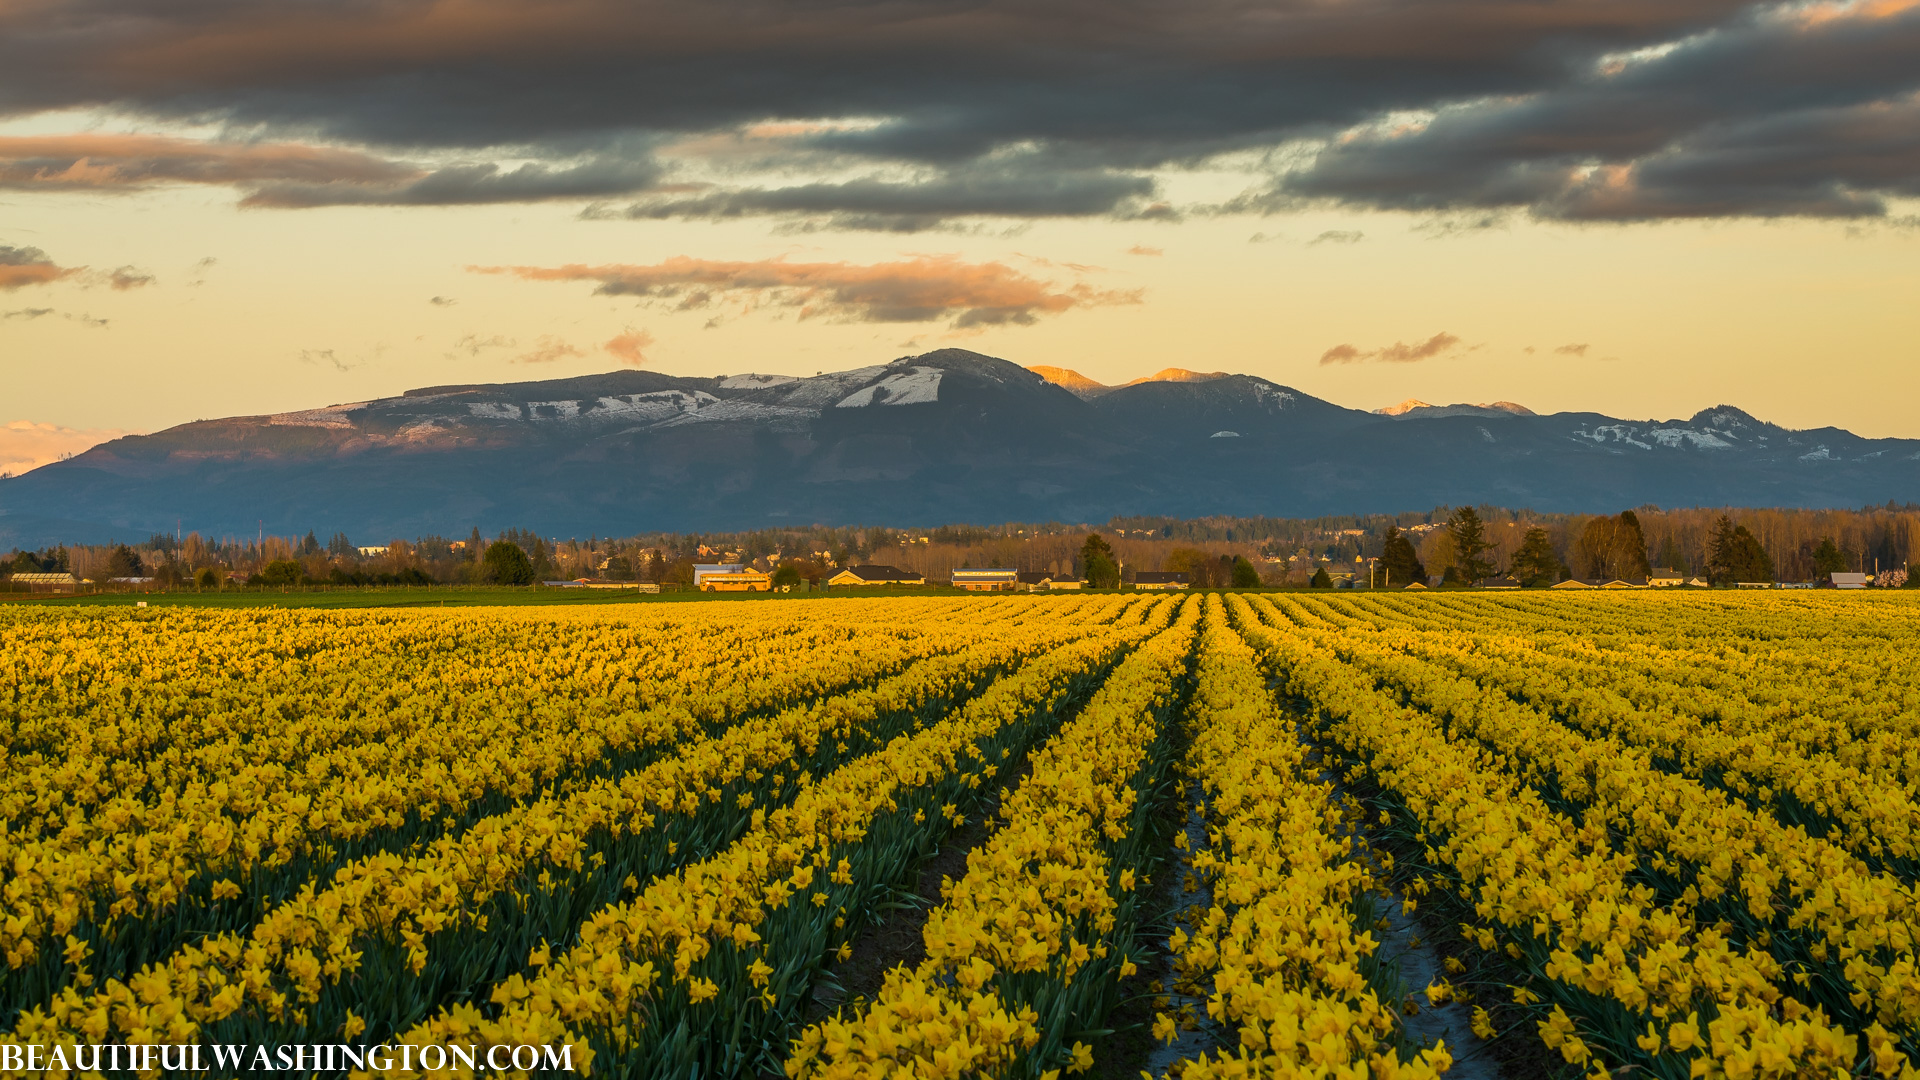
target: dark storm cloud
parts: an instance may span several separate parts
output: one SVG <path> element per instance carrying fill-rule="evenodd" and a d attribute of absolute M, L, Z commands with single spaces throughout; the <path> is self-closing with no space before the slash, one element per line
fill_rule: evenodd
<path fill-rule="evenodd" d="M 1322 150 L 1309 168 L 1284 176 L 1266 196 L 1274 206 L 1317 197 L 1413 211 L 1526 206 L 1539 216 L 1583 220 L 1640 220 L 1675 217 L 1776 216 L 1856 217 L 1883 214 L 1886 194 L 1912 194 L 1920 180 L 1920 7 L 1868 6 L 1849 16 L 1813 20 L 1772 14 L 1698 36 L 1658 56 L 1599 70 L 1533 94 L 1444 107 L 1429 123 L 1341 140 Z"/>
<path fill-rule="evenodd" d="M 83 134 L 75 135 L 0 136 L 0 187 L 105 190 L 135 189 L 163 183 L 248 184 L 273 181 L 314 183 L 393 184 L 418 177 L 418 169 L 355 152 L 293 144 L 227 143 L 137 135 Z"/>
<path fill-rule="evenodd" d="M 448 205 L 590 199 L 632 194 L 652 186 L 660 175 L 655 163 L 612 158 L 563 167 L 529 163 L 508 170 L 492 163 L 452 165 L 435 170 L 407 183 L 391 184 L 285 181 L 259 185 L 241 202 L 242 206 L 290 209 L 335 205 Z"/>
<path fill-rule="evenodd" d="M 802 184 L 770 189 L 729 190 L 663 198 L 630 206 L 623 214 L 633 218 L 703 217 L 720 218 L 773 214 L 825 217 L 831 225 L 850 228 L 908 232 L 931 228 L 951 218 L 982 216 L 1023 218 L 1110 215 L 1134 217 L 1148 215 L 1156 183 L 1148 176 L 1105 170 L 1059 170 L 1030 166 L 1015 168 L 962 166 L 919 182 L 866 179 L 835 183 Z"/>
<path fill-rule="evenodd" d="M 1558 54 L 1652 42 L 1711 24 L 1739 8 L 1725 0 L 1678 0 L 1674 3 L 1363 0 L 1354 4 L 1055 0 L 826 2 L 527 0 L 327 0 L 287 5 L 195 0 L 156 5 L 129 0 L 93 0 L 89 5 L 13 5 L 0 20 L 0 107 L 15 110 L 101 102 L 132 102 L 165 112 L 314 125 L 328 135 L 378 143 L 468 146 L 540 141 L 556 133 L 619 130 L 702 131 L 768 116 L 899 116 L 900 122 L 835 138 L 915 159 L 964 160 L 1019 136 L 1060 136 L 1114 144 L 1199 142 L 1390 105 L 1529 85 L 1556 67 Z"/>
<path fill-rule="evenodd" d="M 1673 216 L 1873 214 L 1920 175 L 1896 121 L 1878 122 L 1874 110 L 1907 110 L 1920 80 L 1920 13 L 1905 0 L 1783 9 L 1716 0 L 1302 0 L 886 2 L 724 0 L 696 5 L 605 0 L 320 0 L 283 6 L 192 0 L 163 5 L 98 0 L 0 8 L 0 113 L 91 105 L 228 126 L 238 136 L 355 147 L 362 159 L 217 162 L 218 168 L 344 170 L 352 175 L 267 175 L 233 179 L 254 207 L 641 198 L 618 212 L 643 217 L 801 217 L 837 226 L 914 230 L 960 217 L 1169 216 L 1155 175 L 1229 151 L 1265 151 L 1294 140 L 1325 140 L 1319 154 L 1269 156 L 1264 184 L 1224 208 L 1259 212 L 1323 201 L 1429 211 L 1522 208 L 1542 216 L 1601 221 Z M 836 161 L 836 168 L 780 183 L 707 177 L 698 191 L 667 191 L 654 153 L 668 142 L 733 131 L 773 118 L 859 119 L 768 144 L 769 160 Z M 1601 59 L 1655 46 L 1672 49 L 1608 68 Z M 1424 124 L 1395 128 L 1389 116 L 1432 113 Z M 400 165 L 423 158 L 464 162 L 434 167 Z"/>
<path fill-rule="evenodd" d="M 491 162 L 449 164 L 432 170 L 360 152 L 295 143 L 228 142 L 145 136 L 87 134 L 50 136 L 0 136 L 0 188 L 111 191 L 135 191 L 166 184 L 207 184 L 239 187 L 248 193 L 241 204 L 252 207 L 297 208 L 331 205 L 443 205 L 595 198 L 635 194 L 653 186 L 660 172 L 643 147 L 616 146 L 573 163 L 530 162 L 508 169 Z M 548 150 L 511 150 L 521 156 L 568 151 L 565 146 Z"/>

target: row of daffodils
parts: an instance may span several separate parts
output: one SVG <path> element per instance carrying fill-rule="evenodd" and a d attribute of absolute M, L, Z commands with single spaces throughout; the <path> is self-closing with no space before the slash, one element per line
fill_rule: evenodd
<path fill-rule="evenodd" d="M 469 645 L 457 662 L 438 663 L 439 645 L 410 654 L 413 668 L 397 671 L 391 658 L 373 665 L 389 683 L 372 695 L 333 688 L 322 677 L 222 732 L 149 707 L 138 710 L 148 746 L 166 744 L 137 783 L 86 738 L 42 738 L 33 752 L 17 739 L 0 792 L 15 801 L 0 848 L 0 862 L 12 867 L 0 944 L 12 972 L 0 1002 L 17 1006 L 43 997 L 78 972 L 56 944 L 70 935 L 89 945 L 93 974 L 123 974 L 120 957 L 152 953 L 188 919 L 209 930 L 286 899 L 357 857 L 436 840 L 539 793 L 567 793 L 638 767 L 746 717 L 847 692 L 974 641 L 974 627 L 795 626 L 709 619 L 654 628 L 656 636 L 630 649 L 632 669 L 616 680 L 602 660 L 589 667 L 552 653 L 541 666 L 514 646 L 557 632 L 550 623 L 523 624 L 488 651 Z M 293 701 L 325 708 L 295 726 L 296 749 L 281 730 L 252 731 L 258 715 L 293 708 Z M 592 626 L 587 652 L 610 635 L 636 636 L 636 627 Z M 649 683 L 644 707 L 620 688 Z M 710 690 L 686 676 L 714 675 Z"/>
<path fill-rule="evenodd" d="M 872 917 L 871 904 L 900 882 L 992 793 L 998 780 L 1076 702 L 1077 694 L 1144 637 L 1148 656 L 1160 654 L 1174 604 L 1166 603 L 1111 634 L 1063 648 L 999 681 L 960 710 L 820 779 L 789 806 L 772 812 L 725 852 L 657 881 L 636 898 L 595 912 L 580 930 L 580 945 L 558 956 L 540 948 L 530 957 L 533 970 L 501 981 L 491 996 L 500 1013 L 493 1021 L 469 1007 L 449 1010 L 407 1036 L 414 1041 L 479 1041 L 485 1046 L 568 1041 L 615 1076 L 693 1076 L 751 1074 L 772 1038 L 782 1037 L 805 1006 L 814 977 Z M 1133 656 L 1123 661 L 1087 708 L 1090 712 L 1140 665 Z"/>
<path fill-rule="evenodd" d="M 1660 1076 L 1731 1077 L 1843 1075 L 1857 1066 L 1893 1075 L 1909 1068 L 1899 1046 L 1910 1032 L 1912 886 L 1869 871 L 1835 847 L 1680 773 L 1659 768 L 1645 751 L 1618 740 L 1594 739 L 1502 693 L 1489 693 L 1400 649 L 1393 631 L 1363 631 L 1335 607 L 1285 602 L 1246 605 L 1244 624 L 1333 745 L 1346 782 L 1367 793 L 1394 824 L 1391 831 L 1418 860 L 1421 885 L 1449 895 L 1476 920 L 1460 927 L 1467 939 L 1513 968 L 1516 1001 L 1538 1012 L 1538 1035 L 1570 1063 L 1603 1070 L 1632 1066 Z"/>
<path fill-rule="evenodd" d="M 689 738 L 642 767 L 593 778 L 569 789 L 552 788 L 425 842 L 366 855 L 305 881 L 284 900 L 257 910 L 234 904 L 237 926 L 181 935 L 183 943 L 122 977 L 99 971 L 90 945 L 68 934 L 59 989 L 22 1009 L 14 1026 L 17 1041 L 29 1043 L 281 1039 L 390 1034 L 424 1018 L 441 1002 L 511 971 L 535 943 L 569 936 L 583 914 L 661 874 L 719 851 L 765 813 L 807 789 L 815 777 L 928 722 L 1033 658 L 1089 636 L 1104 637 L 1127 612 L 1127 601 L 1092 598 L 1073 607 L 1001 612 L 975 627 L 938 625 L 928 634 L 952 636 L 898 673 L 787 708 L 755 712 L 713 734 Z M 25 893 L 34 875 L 10 876 L 7 889 Z"/>
<path fill-rule="evenodd" d="M 1187 600 L 1173 625 L 1134 651 L 1071 722 L 1032 755 L 1030 775 L 1002 802 L 993 836 L 969 854 L 967 874 L 944 888 L 944 903 L 930 913 L 924 929 L 927 959 L 915 970 L 895 969 L 873 1003 L 807 1028 L 795 1041 L 785 1067 L 788 1076 L 841 1079 L 909 1077 L 949 1078 L 1092 1066 L 1091 1046 L 1073 1036 L 1102 1017 L 1115 1001 L 1140 945 L 1143 870 L 1152 868 L 1153 807 L 1170 780 L 1172 726 L 1199 622 L 1201 603 Z"/>
<path fill-rule="evenodd" d="M 1223 1049 L 1189 1063 L 1185 1080 L 1322 1075 L 1428 1078 L 1446 1070 L 1452 1061 L 1444 1045 L 1422 1050 L 1403 1062 L 1394 1041 L 1400 1004 L 1395 994 L 1383 1001 L 1363 971 L 1378 944 L 1351 921 L 1355 899 L 1376 884 L 1361 859 L 1333 789 L 1296 735 L 1294 718 L 1277 707 L 1253 650 L 1228 626 L 1223 604 L 1211 604 L 1199 653 L 1191 718 L 1192 743 L 1182 770 L 1199 789 L 1206 809 L 1207 845 L 1192 856 L 1191 866 L 1211 890 L 1212 903 L 1190 929 L 1176 929 L 1169 943 L 1186 978 L 1211 982 L 1208 1016 L 1230 1026 L 1233 1037 Z M 1178 1028 L 1174 1017 L 1161 1014 L 1155 1029 L 1168 1037 Z"/>
<path fill-rule="evenodd" d="M 598 1077 L 831 1080 L 1149 1074 L 1156 1080 L 1274 1077 L 1417 1078 L 1462 1072 L 1462 1047 L 1415 1037 L 1405 1017 L 1452 995 L 1518 1070 L 1690 1080 L 1916 1076 L 1920 1027 L 1920 611 L 1908 595 L 1448 593 L 847 598 L 797 603 L 402 612 L 0 609 L 0 1059 L 24 1047 L 331 1044 L 465 1047 L 465 1059 L 415 1057 L 366 1075 L 526 1075 L 530 1047 Z M 910 917 L 923 950 L 835 1009 L 836 965 L 899 934 L 875 926 Z M 1440 939 L 1446 976 L 1406 986 L 1398 953 Z M 1373 914 L 1389 899 L 1419 922 L 1384 955 Z M 915 897 L 929 858 L 965 850 L 965 873 Z"/>

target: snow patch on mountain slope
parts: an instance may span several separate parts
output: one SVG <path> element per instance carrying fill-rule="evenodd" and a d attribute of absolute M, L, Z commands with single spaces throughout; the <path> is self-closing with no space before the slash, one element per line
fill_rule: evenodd
<path fill-rule="evenodd" d="M 725 378 L 717 384 L 721 389 L 762 389 L 802 381 L 798 378 L 792 376 L 746 373 Z"/>
<path fill-rule="evenodd" d="M 1650 433 L 1650 438 L 1665 447 L 1680 447 L 1683 443 L 1690 444 L 1697 449 L 1713 450 L 1734 448 L 1734 444 L 1717 433 L 1710 431 L 1698 431 L 1688 428 L 1655 428 Z"/>
<path fill-rule="evenodd" d="M 1732 450 L 1739 448 L 1729 430 L 1701 430 L 1689 427 L 1666 426 L 1642 430 L 1635 424 L 1612 424 L 1576 429 L 1573 437 L 1600 443 L 1623 443 L 1644 449 L 1651 449 L 1656 445 L 1670 449 L 1689 448 L 1706 451 Z"/>
<path fill-rule="evenodd" d="M 1272 384 L 1254 380 L 1251 384 L 1257 402 L 1264 406 L 1271 397 L 1275 409 L 1283 409 L 1294 400 L 1294 395 L 1286 390 Z"/>
<path fill-rule="evenodd" d="M 601 397 L 596 400 L 597 408 L 588 414 L 588 418 L 629 421 L 633 420 L 661 422 L 699 411 L 720 403 L 721 399 L 703 391 L 666 390 L 644 393 Z"/>
<path fill-rule="evenodd" d="M 780 404 L 792 407 L 825 408 L 859 387 L 886 374 L 890 369 L 885 365 L 875 365 L 841 372 L 824 373 L 772 388 L 772 393 Z"/>
<path fill-rule="evenodd" d="M 516 404 L 493 402 L 467 403 L 471 416 L 482 419 L 507 420 L 520 421 L 523 417 L 521 407 Z"/>
<path fill-rule="evenodd" d="M 353 424 L 349 413 L 366 408 L 367 401 L 314 409 L 274 414 L 268 417 L 268 423 L 273 426 L 293 426 L 335 428 L 351 428 Z"/>
<path fill-rule="evenodd" d="M 892 375 L 878 383 L 861 389 L 840 400 L 835 407 L 844 408 L 874 405 L 902 405 L 932 403 L 938 400 L 938 390 L 944 373 L 939 369 L 917 366 L 908 371 Z"/>
<path fill-rule="evenodd" d="M 588 400 L 560 400 L 529 402 L 523 414 L 521 406 L 504 403 L 468 403 L 468 411 L 476 418 L 495 420 L 523 420 L 585 424 L 617 423 L 650 427 L 674 427 L 697 423 L 726 422 L 756 422 L 785 425 L 819 416 L 818 410 L 737 399 L 724 399 L 703 391 L 668 390 L 634 394 L 603 396 Z"/>
<path fill-rule="evenodd" d="M 1597 443 L 1622 442 L 1643 449 L 1652 449 L 1654 445 L 1634 437 L 1638 433 L 1635 429 L 1623 424 L 1616 425 L 1595 425 L 1591 430 L 1577 429 L 1574 437 L 1589 439 Z"/>
<path fill-rule="evenodd" d="M 700 423 L 735 422 L 762 423 L 773 425 L 798 422 L 818 417 L 817 410 L 739 400 L 719 400 L 654 423 L 656 428 L 668 428 Z"/>

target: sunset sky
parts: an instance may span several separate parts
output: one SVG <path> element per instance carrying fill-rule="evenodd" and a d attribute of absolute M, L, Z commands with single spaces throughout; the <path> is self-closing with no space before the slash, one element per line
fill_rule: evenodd
<path fill-rule="evenodd" d="M 1870 436 L 1920 436 L 1920 0 L 1770 4 L 1683 0 L 1196 0 L 1192 2 L 705 2 L 310 0 L 292 3 L 0 0 L 0 470 L 16 470 L 128 431 L 376 397 L 434 383 L 525 380 L 640 366 L 675 374 L 815 373 L 952 345 L 1118 383 L 1170 366 L 1253 373 L 1353 407 L 1509 399 L 1533 408 L 1668 419 L 1725 401 L 1787 426 L 1840 425 Z"/>

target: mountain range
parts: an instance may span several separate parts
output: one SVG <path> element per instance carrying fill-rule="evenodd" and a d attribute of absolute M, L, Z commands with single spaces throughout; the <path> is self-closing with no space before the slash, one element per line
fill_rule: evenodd
<path fill-rule="evenodd" d="M 108 443 L 0 483 L 0 545 L 139 539 L 180 526 L 214 536 L 345 531 L 358 542 L 519 526 L 558 536 L 745 529 L 797 524 L 1101 521 L 1118 514 L 1301 516 L 1400 511 L 1476 502 L 1567 512 L 1611 512 L 1636 505 L 1850 506 L 1920 498 L 1920 440 L 1866 439 L 1836 428 L 1788 430 L 1724 405 L 1676 421 L 1636 421 L 1580 412 L 1539 415 L 1512 403 L 1434 406 L 1415 401 L 1375 413 L 1345 408 L 1256 376 L 1174 370 L 1114 388 L 1059 368 L 1032 369 L 964 350 L 949 349 L 810 378 L 752 374 L 693 379 L 637 370 L 535 382 L 434 386 L 393 397 L 295 412 L 196 422 Z"/>

